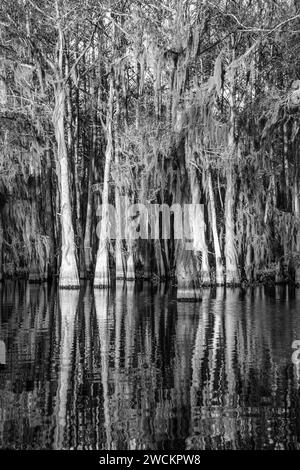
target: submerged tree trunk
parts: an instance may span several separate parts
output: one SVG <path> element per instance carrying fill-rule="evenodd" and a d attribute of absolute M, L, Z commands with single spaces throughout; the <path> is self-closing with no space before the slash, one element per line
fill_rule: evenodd
<path fill-rule="evenodd" d="M 60 213 L 61 219 L 61 263 L 59 277 L 59 287 L 66 288 L 79 287 L 79 280 L 76 259 L 76 251 L 74 233 L 72 222 L 72 217 L 69 182 L 69 171 L 64 129 L 65 105 L 65 91 L 62 84 L 57 84 L 55 92 L 55 106 L 53 114 L 53 122 L 57 146 L 57 159 L 60 175 L 60 185 L 61 207 Z"/>
<path fill-rule="evenodd" d="M 94 280 L 94 287 L 109 287 L 111 283 L 111 279 L 109 267 L 109 245 L 110 241 L 109 234 L 109 210 L 108 206 L 109 198 L 109 180 L 113 149 L 112 123 L 113 113 L 113 99 L 114 95 L 112 71 L 110 77 L 109 96 L 108 101 L 106 126 L 107 134 L 107 142 L 105 156 L 105 162 L 104 179 L 102 197 L 102 208 L 101 231 L 99 235 L 99 245 L 96 260 L 96 264 Z"/>

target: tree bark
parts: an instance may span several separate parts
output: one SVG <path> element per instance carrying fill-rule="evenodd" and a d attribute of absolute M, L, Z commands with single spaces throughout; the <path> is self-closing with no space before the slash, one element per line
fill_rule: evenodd
<path fill-rule="evenodd" d="M 240 276 L 238 266 L 238 259 L 235 240 L 234 219 L 234 177 L 233 170 L 230 165 L 226 172 L 226 181 L 227 185 L 226 189 L 225 206 L 225 247 L 226 269 L 226 285 L 240 285 Z"/>
<path fill-rule="evenodd" d="M 213 189 L 211 175 L 211 171 L 209 168 L 207 174 L 208 183 L 209 203 L 209 207 L 211 215 L 211 225 L 213 236 L 214 250 L 215 254 L 216 272 L 216 277 L 215 281 L 217 285 L 224 285 L 224 271 L 222 258 L 220 244 L 217 227 L 216 211 L 214 194 Z"/>
<path fill-rule="evenodd" d="M 295 283 L 300 286 L 300 195 L 299 172 L 299 168 L 297 165 L 297 169 L 295 173 L 294 180 L 294 211 L 296 219 L 296 243 L 297 259 L 295 269 Z"/>
<path fill-rule="evenodd" d="M 76 259 L 76 251 L 74 233 L 72 222 L 72 215 L 70 195 L 69 176 L 69 170 L 66 144 L 65 139 L 64 123 L 65 113 L 65 91 L 63 85 L 59 83 L 56 87 L 55 92 L 55 106 L 53 114 L 53 122 L 57 146 L 57 158 L 60 175 L 60 202 L 61 208 L 60 212 L 61 218 L 61 263 L 59 277 L 59 287 L 64 288 L 79 287 L 79 280 Z"/>
<path fill-rule="evenodd" d="M 56 265 L 55 246 L 56 242 L 55 229 L 55 217 L 53 207 L 53 198 L 52 175 L 52 164 L 50 150 L 50 143 L 48 140 L 47 144 L 48 148 L 46 152 L 46 215 L 46 221 L 49 239 L 49 261 L 47 269 L 48 273 L 48 277 L 52 277 L 56 272 Z"/>
<path fill-rule="evenodd" d="M 99 245 L 97 254 L 94 281 L 94 287 L 101 287 L 105 288 L 110 286 L 111 282 L 111 279 L 109 267 L 109 245 L 110 241 L 109 234 L 109 212 L 108 208 L 109 196 L 109 180 L 113 149 L 112 123 L 113 113 L 113 99 L 114 95 L 112 71 L 110 75 L 109 93 L 107 109 L 107 118 L 106 122 L 107 136 L 107 142 L 105 156 L 105 162 L 104 179 L 102 197 L 102 210 L 101 229 L 99 241 Z"/>
<path fill-rule="evenodd" d="M 115 252 L 116 274 L 116 280 L 124 280 L 126 277 L 126 260 L 124 250 L 124 245 L 122 237 L 122 210 L 120 196 L 120 190 L 119 186 L 121 179 L 121 174 L 118 173 L 118 183 L 115 184 L 115 194 L 116 224 L 117 231 L 116 236 Z M 116 150 L 115 158 L 115 162 L 117 171 L 119 171 L 119 144 Z"/>
<path fill-rule="evenodd" d="M 225 208 L 225 248 L 226 270 L 226 285 L 240 285 L 240 276 L 238 266 L 238 259 L 236 247 L 235 236 L 234 209 L 235 179 L 233 162 L 237 146 L 235 140 L 236 113 L 235 106 L 236 102 L 235 95 L 235 75 L 233 71 L 229 81 L 229 98 L 230 112 L 228 140 L 228 160 L 226 164 L 226 185 Z M 235 59 L 234 40 L 233 35 L 230 39 L 230 48 L 233 60 Z"/>
<path fill-rule="evenodd" d="M 91 240 L 92 218 L 93 195 L 92 190 L 93 166 L 93 162 L 90 162 L 88 181 L 88 192 L 86 210 L 85 232 L 84 239 L 84 250 L 85 268 L 87 276 L 90 277 L 92 270 L 92 251 Z"/>
<path fill-rule="evenodd" d="M 1 207 L 0 208 L 0 281 L 2 280 L 3 276 L 3 234 L 4 236 L 3 229 L 3 220 L 2 216 Z"/>
<path fill-rule="evenodd" d="M 192 202 L 195 206 L 191 213 L 191 224 L 193 235 L 193 241 L 195 256 L 197 257 L 200 252 L 201 254 L 201 281 L 202 285 L 211 285 L 210 274 L 210 269 L 208 257 L 208 251 L 205 234 L 205 224 L 203 206 L 200 206 L 201 195 L 200 194 L 200 187 L 195 168 L 193 166 L 190 170 L 190 180 L 192 196 Z"/>
<path fill-rule="evenodd" d="M 178 240 L 177 244 L 176 255 L 176 260 L 177 294 L 177 301 L 192 302 L 196 302 L 201 300 L 201 294 L 200 287 L 198 279 L 198 275 L 196 261 L 193 250 L 187 250 L 185 246 L 185 242 L 182 240 Z"/>

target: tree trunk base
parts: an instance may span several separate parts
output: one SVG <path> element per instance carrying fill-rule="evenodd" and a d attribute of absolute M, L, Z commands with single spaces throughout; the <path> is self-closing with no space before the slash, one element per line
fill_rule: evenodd
<path fill-rule="evenodd" d="M 29 275 L 28 277 L 28 281 L 31 283 L 39 283 L 44 282 L 47 278 L 47 273 L 45 272 L 41 272 L 41 270 L 37 262 L 33 261 L 32 260 L 30 267 Z"/>
<path fill-rule="evenodd" d="M 4 341 L 1 340 L 0 343 L 0 365 L 6 365 L 6 346 L 4 342 Z"/>
<path fill-rule="evenodd" d="M 300 267 L 297 267 L 295 270 L 295 283 L 297 287 L 300 287 Z"/>
<path fill-rule="evenodd" d="M 125 290 L 126 285 L 125 280 L 126 279 L 116 279 L 116 284 L 115 282 L 116 289 L 120 289 Z"/>
<path fill-rule="evenodd" d="M 241 282 L 239 272 L 235 271 L 226 271 L 226 284 L 227 286 L 236 287 L 240 286 Z"/>
<path fill-rule="evenodd" d="M 92 276 L 92 260 L 91 249 L 89 245 L 85 245 L 84 248 L 84 253 L 85 267 L 85 271 L 87 279 L 90 279 Z"/>
<path fill-rule="evenodd" d="M 86 270 L 84 274 L 84 277 L 83 278 L 80 276 L 81 279 L 85 279 L 90 280 L 92 277 L 92 273 L 93 272 L 89 271 Z"/>
<path fill-rule="evenodd" d="M 71 289 L 74 288 L 79 288 L 80 284 L 77 267 L 75 256 L 72 252 L 65 256 L 63 251 L 62 259 L 59 276 L 59 288 Z"/>
<path fill-rule="evenodd" d="M 211 286 L 211 282 L 210 275 L 208 271 L 203 271 L 201 277 L 202 281 L 201 279 L 201 285 L 205 287 L 206 286 Z"/>
<path fill-rule="evenodd" d="M 80 289 L 80 285 L 76 286 L 78 285 L 60 285 L 59 283 L 59 289 L 62 290 L 76 290 Z"/>
<path fill-rule="evenodd" d="M 224 286 L 225 284 L 224 268 L 221 260 L 220 257 L 217 257 L 216 260 L 216 265 L 215 280 L 215 284 L 218 286 Z"/>
<path fill-rule="evenodd" d="M 176 271 L 177 283 L 177 301 L 190 302 L 195 302 L 200 301 L 202 297 L 198 275 L 197 264 L 197 260 L 192 250 L 186 250 L 181 246 L 179 250 L 177 261 Z"/>
<path fill-rule="evenodd" d="M 120 248 L 116 248 L 116 276 L 116 280 L 125 280 L 126 278 L 126 262 Z"/>
<path fill-rule="evenodd" d="M 275 276 L 275 284 L 282 284 L 286 283 L 286 280 L 282 274 L 283 273 L 276 273 Z"/>
<path fill-rule="evenodd" d="M 225 281 L 223 273 L 216 273 L 215 285 L 216 284 L 218 286 L 223 286 L 225 285 Z"/>
<path fill-rule="evenodd" d="M 29 276 L 28 281 L 31 284 L 39 284 L 43 283 L 47 281 L 47 278 L 46 277 L 36 276 Z"/>
<path fill-rule="evenodd" d="M 110 288 L 111 284 L 110 277 L 109 273 L 108 275 L 103 275 L 103 277 L 100 277 L 98 276 L 94 278 L 94 282 L 93 287 L 96 288 L 101 289 L 105 289 Z"/>
<path fill-rule="evenodd" d="M 134 255 L 130 254 L 128 259 L 127 264 L 126 280 L 129 281 L 135 281 L 135 268 L 133 256 Z"/>
<path fill-rule="evenodd" d="M 149 264 L 150 263 L 148 263 L 144 265 L 143 278 L 145 280 L 150 280 L 152 276 L 151 270 Z"/>
<path fill-rule="evenodd" d="M 100 288 L 100 289 L 104 288 L 109 288 L 111 284 L 111 279 L 109 267 L 109 259 L 108 252 L 106 248 L 103 248 L 97 256 L 97 259 L 94 280 L 94 288 Z"/>
<path fill-rule="evenodd" d="M 126 275 L 124 270 L 122 266 L 116 266 L 116 272 L 115 276 L 116 280 L 120 280 L 121 281 L 126 279 Z"/>
<path fill-rule="evenodd" d="M 80 283 L 78 277 L 66 276 L 60 274 L 59 279 L 59 288 L 62 289 L 76 289 L 80 288 Z"/>

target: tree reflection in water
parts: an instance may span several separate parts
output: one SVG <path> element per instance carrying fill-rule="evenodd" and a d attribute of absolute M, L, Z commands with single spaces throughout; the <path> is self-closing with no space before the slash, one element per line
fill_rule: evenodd
<path fill-rule="evenodd" d="M 67 410 L 68 392 L 71 386 L 72 357 L 74 349 L 74 331 L 79 295 L 79 290 L 60 290 L 59 293 L 60 315 L 60 348 L 59 369 L 55 411 L 56 425 L 54 437 L 54 448 L 57 449 L 64 447 L 64 434 L 67 421 Z"/>
<path fill-rule="evenodd" d="M 164 449 L 285 448 L 300 448 L 299 383 L 299 369 L 291 360 L 293 340 L 300 339 L 299 291 L 282 286 L 242 291 L 238 289 L 205 289 L 201 304 L 177 303 L 175 293 L 164 285 L 156 287 L 146 283 L 117 283 L 115 288 L 108 290 L 94 289 L 88 284 L 79 291 L 57 291 L 54 285 L 30 285 L 21 283 L 4 283 L 1 290 L 0 340 L 6 345 L 6 364 L 0 367 L 0 448 Z"/>

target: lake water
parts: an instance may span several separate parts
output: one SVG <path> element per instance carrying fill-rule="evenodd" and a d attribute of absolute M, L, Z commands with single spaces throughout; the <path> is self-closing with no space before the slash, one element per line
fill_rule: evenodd
<path fill-rule="evenodd" d="M 175 293 L 164 286 L 128 283 L 127 287 L 119 284 L 113 291 L 93 290 L 90 285 L 84 285 L 80 291 L 58 291 L 54 285 L 30 285 L 26 283 L 9 281 L 0 286 L 0 338 L 2 362 L 0 366 L 0 448 L 34 449 L 173 449 L 300 449 L 300 367 L 292 362 L 292 342 L 300 338 L 300 290 L 284 287 L 262 287 L 245 291 L 238 289 L 205 289 L 202 303 L 177 303 Z"/>

